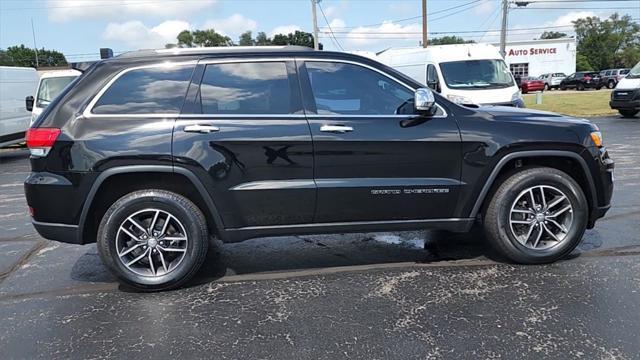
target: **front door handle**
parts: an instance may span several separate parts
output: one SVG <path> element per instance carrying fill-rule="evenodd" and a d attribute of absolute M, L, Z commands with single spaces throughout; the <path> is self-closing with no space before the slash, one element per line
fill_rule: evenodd
<path fill-rule="evenodd" d="M 321 132 L 340 133 L 345 133 L 354 131 L 353 127 L 342 125 L 322 125 L 320 129 Z"/>
<path fill-rule="evenodd" d="M 188 125 L 184 127 L 184 131 L 187 132 L 201 133 L 205 134 L 213 132 L 217 132 L 221 130 L 217 127 L 212 125 L 206 125 L 196 124 L 194 125 Z"/>

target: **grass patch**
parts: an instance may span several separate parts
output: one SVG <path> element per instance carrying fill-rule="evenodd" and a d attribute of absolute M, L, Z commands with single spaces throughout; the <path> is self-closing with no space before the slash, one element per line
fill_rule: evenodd
<path fill-rule="evenodd" d="M 524 95 L 524 101 L 527 108 L 554 112 L 571 116 L 582 117 L 617 114 L 617 111 L 610 109 L 609 104 L 610 96 L 611 92 L 604 90 L 586 90 L 588 91 L 576 92 L 548 91 L 543 93 L 542 105 L 535 105 L 535 94 L 530 94 Z"/>

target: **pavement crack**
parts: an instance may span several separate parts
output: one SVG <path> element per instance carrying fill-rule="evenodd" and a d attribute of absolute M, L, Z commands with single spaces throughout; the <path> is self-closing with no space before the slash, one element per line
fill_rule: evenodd
<path fill-rule="evenodd" d="M 14 263 L 12 267 L 5 271 L 0 274 L 0 284 L 10 275 L 18 269 L 23 265 L 27 263 L 30 259 L 42 249 L 46 246 L 47 242 L 46 240 L 40 240 L 26 253 L 15 263 Z"/>

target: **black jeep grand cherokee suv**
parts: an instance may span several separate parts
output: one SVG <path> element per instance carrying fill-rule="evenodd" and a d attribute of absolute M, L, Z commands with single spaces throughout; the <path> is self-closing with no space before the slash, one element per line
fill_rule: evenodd
<path fill-rule="evenodd" d="M 573 251 L 585 231 L 608 210 L 612 193 L 613 167 L 597 128 L 589 122 L 553 114 L 504 107 L 466 108 L 452 103 L 395 70 L 365 58 L 343 53 L 319 52 L 288 47 L 161 50 L 136 52 L 99 62 L 87 70 L 46 109 L 27 134 L 32 172 L 24 184 L 35 228 L 44 238 L 78 244 L 97 242 L 101 259 L 122 282 L 147 291 L 179 287 L 196 273 L 206 256 L 209 235 L 230 242 L 271 235 L 436 228 L 462 232 L 481 222 L 491 244 L 512 261 L 531 264 L 555 261 Z"/>

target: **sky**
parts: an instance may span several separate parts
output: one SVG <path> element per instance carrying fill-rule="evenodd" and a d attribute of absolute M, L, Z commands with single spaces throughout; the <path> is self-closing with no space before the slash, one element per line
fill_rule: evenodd
<path fill-rule="evenodd" d="M 62 51 L 69 61 L 86 61 L 98 58 L 99 47 L 112 48 L 115 53 L 145 48 L 161 48 L 174 41 L 180 30 L 213 28 L 237 41 L 238 35 L 247 30 L 265 32 L 269 35 L 292 32 L 296 30 L 312 32 L 311 0 L 0 0 L 0 48 L 22 44 L 33 48 L 34 41 L 31 26 L 33 20 L 37 47 Z M 395 46 L 416 46 L 421 39 L 421 0 L 322 0 L 319 5 L 318 18 L 322 42 L 326 50 L 355 50 L 378 51 Z M 640 21 L 640 0 L 628 1 L 606 1 L 530 0 L 537 3 L 520 9 L 512 8 L 509 13 L 508 28 L 508 41 L 536 39 L 545 29 L 571 33 L 570 21 L 587 16 L 607 17 L 615 12 L 630 15 L 636 22 Z M 491 30 L 500 29 L 500 0 L 427 0 L 430 37 L 456 35 L 480 42 L 497 42 L 499 33 Z"/>

